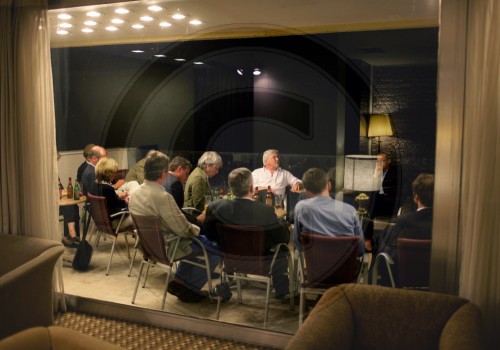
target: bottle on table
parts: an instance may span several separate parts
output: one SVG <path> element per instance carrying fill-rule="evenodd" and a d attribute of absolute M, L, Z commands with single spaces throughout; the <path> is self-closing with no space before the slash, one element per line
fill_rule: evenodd
<path fill-rule="evenodd" d="M 68 198 L 72 199 L 73 197 L 73 187 L 71 177 L 69 177 L 69 179 L 67 187 L 67 198 Z"/>
<path fill-rule="evenodd" d="M 75 185 L 73 189 L 73 199 L 75 200 L 79 200 L 80 196 L 79 198 L 80 188 L 78 180 L 75 180 Z"/>
<path fill-rule="evenodd" d="M 257 201 L 259 201 L 259 192 L 258 187 L 255 187 L 255 190 L 252 196 L 252 200 Z"/>
<path fill-rule="evenodd" d="M 268 186 L 266 197 L 266 205 L 273 206 L 273 193 L 271 192 L 271 188 L 272 187 Z"/>
<path fill-rule="evenodd" d="M 58 177 L 58 185 L 59 195 L 59 199 L 63 198 L 62 197 L 62 195 L 64 188 L 61 182 L 60 177 Z"/>

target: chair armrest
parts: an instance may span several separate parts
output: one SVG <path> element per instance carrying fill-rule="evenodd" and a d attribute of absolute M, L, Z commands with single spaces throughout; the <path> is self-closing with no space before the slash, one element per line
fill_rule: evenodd
<path fill-rule="evenodd" d="M 381 261 L 383 260 L 385 262 L 387 270 L 389 274 L 391 285 L 394 289 L 395 285 L 394 279 L 393 277 L 391 265 L 394 265 L 394 262 L 390 255 L 386 253 L 379 253 L 376 258 L 373 266 L 372 277 L 372 284 L 375 285 L 377 284 L 379 273 L 378 275 L 378 270 L 380 262 Z"/>
<path fill-rule="evenodd" d="M 123 210 L 121 211 L 110 215 L 111 220 L 112 219 L 118 217 L 120 217 L 120 220 L 115 230 L 115 234 L 116 233 L 120 232 L 120 229 L 124 219 L 125 219 L 125 217 L 130 215 L 130 212 L 127 210 Z"/>
<path fill-rule="evenodd" d="M 181 210 L 186 213 L 191 215 L 198 216 L 202 213 L 201 211 L 193 207 L 183 207 Z"/>
<path fill-rule="evenodd" d="M 276 260 L 280 251 L 282 247 L 286 247 L 285 248 L 290 258 L 290 250 L 288 244 L 284 243 L 281 243 L 277 244 L 271 248 L 271 252 L 274 252 L 272 261 L 271 262 L 270 267 L 269 274 L 271 274 L 273 268 Z"/>

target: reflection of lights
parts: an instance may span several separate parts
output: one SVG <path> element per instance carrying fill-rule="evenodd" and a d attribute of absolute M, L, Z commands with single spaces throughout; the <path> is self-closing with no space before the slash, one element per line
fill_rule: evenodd
<path fill-rule="evenodd" d="M 148 9 L 149 10 L 153 12 L 158 12 L 162 10 L 163 8 L 159 6 L 155 5 L 151 5 L 153 6 L 149 6 Z"/>
<path fill-rule="evenodd" d="M 84 25 L 90 26 L 94 26 L 97 25 L 97 22 L 90 20 L 88 20 L 84 22 Z"/>
<path fill-rule="evenodd" d="M 163 21 L 158 24 L 162 27 L 168 27 L 172 26 L 172 24 L 168 22 L 164 21 Z"/>
<path fill-rule="evenodd" d="M 193 25 L 199 25 L 203 23 L 199 20 L 195 19 L 194 19 L 189 22 L 189 23 Z"/>
<path fill-rule="evenodd" d="M 59 13 L 58 18 L 64 20 L 68 20 L 72 18 L 72 16 L 68 14 L 64 13 L 61 14 L 60 15 Z"/>
<path fill-rule="evenodd" d="M 72 26 L 72 24 L 64 22 L 62 23 L 61 24 L 60 22 L 59 27 L 64 28 L 71 28 Z"/>
<path fill-rule="evenodd" d="M 82 28 L 82 29 L 81 31 L 85 33 L 90 33 L 94 31 L 93 29 L 89 28 Z"/>
<path fill-rule="evenodd" d="M 133 23 L 132 28 L 136 29 L 140 29 L 144 28 L 144 25 L 140 24 L 134 24 Z"/>
<path fill-rule="evenodd" d="M 153 56 L 160 58 L 164 58 L 167 56 L 163 54 L 156 54 Z"/>
<path fill-rule="evenodd" d="M 204 63 L 200 61 L 196 61 L 194 62 L 193 63 L 193 64 L 198 65 L 203 65 Z"/>
<path fill-rule="evenodd" d="M 123 24 L 124 22 L 124 20 L 123 19 L 115 18 L 111 20 L 112 23 L 117 24 Z"/>
<path fill-rule="evenodd" d="M 148 22 L 153 20 L 153 17 L 149 16 L 145 15 L 147 16 L 141 16 L 140 19 L 142 21 Z"/>
<path fill-rule="evenodd" d="M 55 32 L 59 35 L 67 35 L 69 32 L 66 30 L 60 29 Z"/>
<path fill-rule="evenodd" d="M 259 68 L 255 68 L 253 72 L 254 76 L 255 74 L 256 76 L 261 74 L 261 72 Z"/>
<path fill-rule="evenodd" d="M 118 29 L 117 27 L 113 26 L 109 26 L 105 28 L 106 30 L 111 31 L 117 31 Z"/>
<path fill-rule="evenodd" d="M 91 12 L 87 12 L 87 16 L 92 17 L 99 17 L 102 15 L 99 12 L 95 11 L 89 11 Z"/>
<path fill-rule="evenodd" d="M 243 69 L 237 69 L 237 73 L 241 76 L 243 75 Z"/>
<path fill-rule="evenodd" d="M 130 52 L 137 53 L 144 53 L 144 51 L 142 50 L 133 50 Z"/>
<path fill-rule="evenodd" d="M 176 14 L 172 15 L 172 18 L 178 20 L 184 19 L 186 16 L 180 13 L 174 13 Z"/>
<path fill-rule="evenodd" d="M 186 59 L 182 58 L 175 58 L 175 61 L 182 62 L 186 61 Z"/>
<path fill-rule="evenodd" d="M 129 10 L 124 8 L 119 8 L 115 10 L 115 13 L 121 14 L 125 14 L 129 13 Z"/>

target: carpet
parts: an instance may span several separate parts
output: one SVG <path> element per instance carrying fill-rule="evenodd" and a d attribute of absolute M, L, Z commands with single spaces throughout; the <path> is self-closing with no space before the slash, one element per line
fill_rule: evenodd
<path fill-rule="evenodd" d="M 167 329 L 153 326 L 80 313 L 70 312 L 58 314 L 55 318 L 54 325 L 70 328 L 94 337 L 120 346 L 127 349 L 153 350 L 159 350 L 163 349 L 176 350 L 198 349 L 209 350 L 267 350 L 272 348 L 258 346 L 222 339 L 190 333 L 183 331 Z"/>

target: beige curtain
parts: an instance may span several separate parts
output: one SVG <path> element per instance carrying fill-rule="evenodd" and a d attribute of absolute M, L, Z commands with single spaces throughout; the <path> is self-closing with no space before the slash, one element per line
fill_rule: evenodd
<path fill-rule="evenodd" d="M 499 326 L 500 320 L 500 165 L 500 0 L 470 0 L 468 13 L 467 58 L 465 86 L 465 106 L 464 113 L 462 203 L 460 213 L 462 232 L 462 256 L 460 282 L 460 295 L 473 301 L 481 307 L 487 329 L 488 343 L 497 347 L 500 342 Z"/>
<path fill-rule="evenodd" d="M 58 228 L 57 164 L 55 138 L 55 123 L 48 21 L 47 0 L 0 0 L 1 59 L 0 63 L 1 79 L 1 116 L 1 159 L 0 195 L 1 199 L 1 228 L 3 233 L 29 236 L 56 240 L 60 240 Z M 62 277 L 61 264 L 58 264 L 55 284 L 60 291 L 62 288 Z"/>

